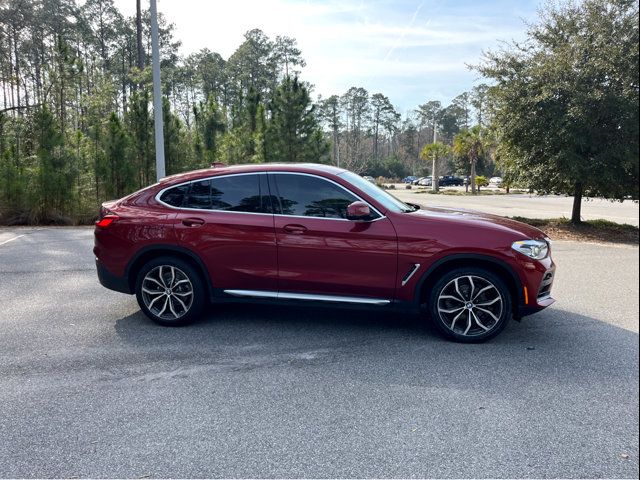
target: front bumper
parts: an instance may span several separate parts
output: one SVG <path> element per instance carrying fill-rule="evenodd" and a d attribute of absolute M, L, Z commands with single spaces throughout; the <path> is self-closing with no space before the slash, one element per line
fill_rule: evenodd
<path fill-rule="evenodd" d="M 555 303 L 555 299 L 551 297 L 551 291 L 555 275 L 555 265 L 550 258 L 546 262 L 539 264 L 545 268 L 539 269 L 539 274 L 532 277 L 534 278 L 529 277 L 530 281 L 524 284 L 524 302 L 519 305 L 516 314 L 516 318 L 520 318 L 538 312 Z"/>
<path fill-rule="evenodd" d="M 535 305 L 531 305 L 519 306 L 516 313 L 515 318 L 519 320 L 520 319 L 526 316 L 534 314 L 538 312 L 555 303 L 555 299 L 549 296 L 542 300 L 538 301 Z"/>
<path fill-rule="evenodd" d="M 112 290 L 123 293 L 131 294 L 132 292 L 128 280 L 124 277 L 119 277 L 115 275 L 108 271 L 106 267 L 100 263 L 100 262 L 96 257 L 96 266 L 98 278 L 99 282 L 105 287 Z"/>

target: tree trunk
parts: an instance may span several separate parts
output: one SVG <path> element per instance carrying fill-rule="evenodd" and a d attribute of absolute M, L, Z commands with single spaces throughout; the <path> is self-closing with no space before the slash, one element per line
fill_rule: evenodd
<path fill-rule="evenodd" d="M 2 83 L 3 99 L 3 106 L 5 110 L 8 106 L 7 101 L 7 96 L 6 83 L 4 79 L 4 71 L 2 71 L 3 75 Z"/>
<path fill-rule="evenodd" d="M 105 29 L 103 16 L 101 12 L 99 23 L 99 37 L 101 57 L 103 61 L 103 72 L 108 71 L 109 67 L 108 58 L 106 50 Z"/>
<path fill-rule="evenodd" d="M 421 130 L 419 127 L 417 130 L 416 136 L 418 148 L 417 149 L 416 156 L 414 159 L 414 165 L 418 165 L 421 159 L 420 156 L 420 145 L 422 145 L 420 136 Z M 414 176 L 415 174 L 415 168 L 414 170 Z"/>
<path fill-rule="evenodd" d="M 60 89 L 60 123 L 61 133 L 64 138 L 65 135 L 66 110 L 65 89 L 65 73 L 64 68 L 63 59 L 60 59 L 59 62 Z"/>
<path fill-rule="evenodd" d="M 26 110 L 28 111 L 30 106 L 30 101 L 29 90 L 26 78 L 24 80 L 23 78 L 24 93 L 25 91 L 24 97 Z"/>
<path fill-rule="evenodd" d="M 9 69 L 9 75 L 6 77 L 9 78 L 9 86 L 10 90 L 11 108 L 16 106 L 14 90 L 14 83 L 11 78 L 13 76 L 13 72 L 14 66 L 13 68 L 12 51 L 12 43 L 11 36 L 7 34 L 8 48 L 8 53 L 7 57 L 9 60 L 8 71 Z"/>
<path fill-rule="evenodd" d="M 121 84 L 122 92 L 122 106 L 123 114 L 126 115 L 127 113 L 127 94 L 126 89 L 127 85 L 126 66 L 126 53 L 124 47 L 122 50 L 122 86 Z"/>
<path fill-rule="evenodd" d="M 94 127 L 94 176 L 95 186 L 96 204 L 99 208 L 100 204 L 99 179 L 98 157 L 98 128 L 97 123 Z"/>
<path fill-rule="evenodd" d="M 334 162 L 339 168 L 339 155 L 338 134 L 338 130 L 334 126 L 333 131 L 333 156 Z"/>
<path fill-rule="evenodd" d="M 144 69 L 144 53 L 142 41 L 142 21 L 141 0 L 136 0 L 136 31 L 137 53 L 137 66 L 140 70 Z"/>
<path fill-rule="evenodd" d="M 439 179 L 437 169 L 437 159 L 434 155 L 434 157 L 432 161 L 432 189 L 435 193 L 439 191 Z"/>
<path fill-rule="evenodd" d="M 20 74 L 20 61 L 18 47 L 18 35 L 17 31 L 14 26 L 13 33 L 13 43 L 15 63 L 15 72 L 16 80 L 15 78 L 16 90 L 16 97 L 17 101 L 16 106 L 21 107 L 20 88 L 21 81 Z M 19 108 L 18 113 L 21 114 L 21 110 Z"/>
<path fill-rule="evenodd" d="M 571 223 L 576 224 L 581 223 L 581 205 L 583 194 L 583 185 L 578 182 L 575 186 L 574 195 L 573 206 L 572 210 Z"/>
<path fill-rule="evenodd" d="M 471 160 L 471 176 L 470 180 L 472 192 L 472 194 L 476 195 L 476 159 Z"/>
<path fill-rule="evenodd" d="M 0 72 L 2 75 L 2 79 L 3 101 L 3 105 L 5 110 L 8 106 L 7 87 L 7 83 L 6 79 L 11 77 L 5 73 L 5 65 L 4 63 L 0 63 Z M 0 50 L 2 47 L 2 43 L 0 40 Z M 4 148 L 1 150 L 4 151 Z"/>
<path fill-rule="evenodd" d="M 374 126 L 374 156 L 374 161 L 376 161 L 377 163 L 378 157 L 378 123 L 376 122 Z"/>
<path fill-rule="evenodd" d="M 41 64 L 40 60 L 43 55 L 41 52 L 43 48 L 39 40 L 38 45 L 36 51 L 36 55 L 34 60 L 35 76 L 35 96 L 37 105 L 42 103 L 41 90 L 42 92 Z"/>

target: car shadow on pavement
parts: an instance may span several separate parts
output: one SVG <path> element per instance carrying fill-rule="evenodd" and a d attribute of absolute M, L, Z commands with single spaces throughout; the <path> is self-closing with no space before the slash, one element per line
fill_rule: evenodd
<path fill-rule="evenodd" d="M 151 338 L 166 341 L 173 339 L 190 339 L 200 342 L 208 343 L 213 337 L 230 339 L 234 336 L 241 338 L 293 338 L 298 335 L 302 337 L 313 337 L 320 336 L 324 338 L 341 337 L 348 335 L 379 335 L 385 332 L 403 333 L 410 335 L 427 335 L 440 341 L 439 336 L 425 320 L 416 314 L 406 314 L 387 311 L 383 312 L 359 309 L 348 309 L 336 307 L 313 307 L 246 304 L 221 304 L 211 306 L 201 319 L 187 326 L 174 328 L 156 325 L 140 311 L 117 320 L 114 328 L 125 341 L 137 343 L 140 334 L 142 343 Z"/>
<path fill-rule="evenodd" d="M 322 307 L 317 308 L 238 304 L 223 304 L 210 307 L 210 311 L 200 320 L 186 327 L 172 328 L 157 326 L 139 311 L 116 321 L 115 330 L 124 342 L 149 347 L 157 346 L 184 345 L 205 347 L 267 345 L 283 348 L 305 348 L 312 345 L 322 348 L 350 345 L 384 345 L 388 351 L 390 345 L 397 344 L 400 348 L 429 346 L 444 350 L 467 351 L 514 349 L 531 352 L 537 349 L 564 349 L 564 354 L 568 354 L 579 346 L 585 349 L 602 351 L 602 344 L 608 340 L 616 344 L 638 344 L 638 334 L 587 316 L 553 307 L 519 321 L 512 320 L 505 330 L 496 338 L 480 344 L 460 344 L 446 340 L 432 327 L 427 319 L 416 314 Z"/>

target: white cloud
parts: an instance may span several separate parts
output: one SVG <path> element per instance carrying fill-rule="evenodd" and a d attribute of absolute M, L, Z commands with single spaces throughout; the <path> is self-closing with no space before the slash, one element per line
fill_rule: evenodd
<path fill-rule="evenodd" d="M 183 42 L 182 53 L 186 54 L 206 47 L 228 58 L 243 40 L 243 34 L 253 28 L 261 28 L 268 36 L 285 35 L 296 38 L 307 64 L 302 77 L 316 86 L 315 93 L 325 96 L 343 93 L 349 86 L 360 85 L 374 91 L 382 91 L 405 109 L 431 98 L 447 101 L 458 92 L 470 88 L 474 75 L 468 72 L 466 63 L 476 63 L 482 50 L 495 46 L 498 39 L 505 40 L 523 36 L 524 27 L 518 17 L 522 12 L 532 14 L 533 7 L 513 6 L 511 11 L 503 5 L 494 5 L 498 0 L 479 2 L 466 10 L 460 5 L 454 7 L 436 0 L 391 2 L 266 0 L 238 2 L 203 0 L 158 0 L 158 7 L 176 26 L 176 35 Z M 134 0 L 115 0 L 116 6 L 131 16 L 135 10 Z"/>

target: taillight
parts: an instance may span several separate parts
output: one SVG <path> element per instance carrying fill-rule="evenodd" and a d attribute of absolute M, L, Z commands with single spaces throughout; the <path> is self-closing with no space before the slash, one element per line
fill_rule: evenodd
<path fill-rule="evenodd" d="M 96 222 L 96 226 L 101 228 L 105 228 L 109 226 L 113 223 L 118 220 L 119 217 L 116 215 L 110 214 L 112 215 L 107 215 L 103 217 L 103 218 Z"/>

